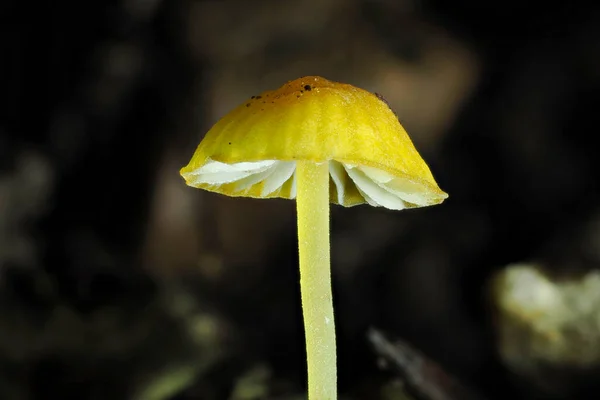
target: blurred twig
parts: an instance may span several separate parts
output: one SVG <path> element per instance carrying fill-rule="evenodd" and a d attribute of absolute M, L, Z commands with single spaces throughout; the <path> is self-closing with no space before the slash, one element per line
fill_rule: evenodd
<path fill-rule="evenodd" d="M 403 341 L 397 340 L 393 343 L 386 338 L 379 330 L 372 328 L 367 335 L 370 343 L 377 355 L 383 359 L 387 366 L 397 374 L 404 382 L 407 392 L 419 400 L 486 400 L 485 398 L 460 383 L 448 374 L 438 365 Z"/>

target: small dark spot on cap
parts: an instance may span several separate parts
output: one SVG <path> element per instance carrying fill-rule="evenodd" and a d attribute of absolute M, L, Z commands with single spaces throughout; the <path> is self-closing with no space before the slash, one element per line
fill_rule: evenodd
<path fill-rule="evenodd" d="M 263 97 L 259 95 L 254 98 L 258 99 L 261 99 Z"/>
<path fill-rule="evenodd" d="M 380 100 L 385 103 L 392 112 L 397 116 L 396 112 L 392 109 L 389 103 L 382 95 L 378 93 L 374 93 L 375 96 Z"/>
<path fill-rule="evenodd" d="M 248 103 L 247 102 L 246 107 L 249 107 L 250 105 L 250 103 Z"/>
<path fill-rule="evenodd" d="M 307 84 L 307 85 L 304 86 L 304 88 L 306 91 L 310 91 L 312 88 L 311 86 Z"/>
<path fill-rule="evenodd" d="M 297 98 L 300 98 L 302 96 L 298 95 L 297 94 Z"/>
<path fill-rule="evenodd" d="M 374 93 L 374 94 L 377 98 L 385 103 L 389 108 L 389 104 L 388 101 L 383 97 L 384 96 L 378 93 Z"/>
<path fill-rule="evenodd" d="M 229 142 L 227 143 L 230 145 L 233 143 Z"/>
<path fill-rule="evenodd" d="M 251 99 L 253 99 L 257 96 L 251 96 Z"/>

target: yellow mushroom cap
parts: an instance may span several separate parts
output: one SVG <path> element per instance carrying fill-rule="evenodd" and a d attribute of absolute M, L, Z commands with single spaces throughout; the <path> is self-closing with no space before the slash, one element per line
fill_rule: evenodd
<path fill-rule="evenodd" d="M 348 206 L 366 203 L 395 210 L 440 204 L 448 195 L 439 188 L 426 164 L 417 151 L 395 114 L 382 97 L 348 84 L 333 82 L 320 77 L 308 76 L 289 82 L 277 90 L 265 92 L 248 100 L 227 114 L 210 129 L 199 145 L 190 162 L 180 172 L 188 185 L 231 196 L 242 196 L 258 198 L 270 198 L 277 197 L 291 199 L 296 197 L 295 171 L 296 161 L 305 160 L 317 163 L 329 162 L 330 171 L 330 198 L 332 203 Z"/>

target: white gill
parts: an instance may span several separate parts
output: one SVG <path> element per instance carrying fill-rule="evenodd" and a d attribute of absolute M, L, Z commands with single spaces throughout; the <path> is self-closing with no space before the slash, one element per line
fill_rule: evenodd
<path fill-rule="evenodd" d="M 331 160 L 329 164 L 330 176 L 337 190 L 337 200 L 338 204 L 344 204 L 345 189 L 344 184 L 352 181 L 367 203 L 373 206 L 379 206 L 395 210 L 401 210 L 407 207 L 405 202 L 421 205 L 425 205 L 427 201 L 422 194 L 422 189 L 417 185 L 405 179 L 398 178 L 384 171 L 375 168 L 346 164 Z M 293 179 L 290 198 L 296 198 L 295 173 L 296 161 L 289 162 L 272 160 L 231 164 L 222 163 L 210 159 L 204 166 L 186 175 L 190 184 L 201 184 L 218 185 L 235 182 L 238 192 L 244 192 L 254 185 L 263 182 L 262 196 L 265 196 L 275 191 L 289 180 Z"/>

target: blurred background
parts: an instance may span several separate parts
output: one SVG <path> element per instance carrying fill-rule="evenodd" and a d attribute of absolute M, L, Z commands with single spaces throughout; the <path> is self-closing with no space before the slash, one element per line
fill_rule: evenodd
<path fill-rule="evenodd" d="M 380 93 L 388 100 L 449 199 L 440 206 L 399 212 L 365 206 L 350 208 L 332 207 L 332 261 L 339 350 L 339 385 L 342 399 L 462 399 L 460 395 L 433 398 L 411 392 L 401 376 L 384 369 L 366 335 L 373 326 L 407 343 L 483 399 L 597 399 L 600 388 L 600 164 L 595 138 L 600 121 L 598 101 L 600 74 L 600 7 L 590 2 L 561 2 L 557 5 L 510 0 L 502 2 L 423 0 L 132 0 L 29 2 L 2 0 L 0 12 L 0 400 L 64 398 L 155 400 L 248 400 L 305 398 L 304 339 L 300 309 L 294 201 L 229 198 L 186 187 L 178 172 L 212 124 L 246 98 L 304 75 L 318 75 Z"/>

